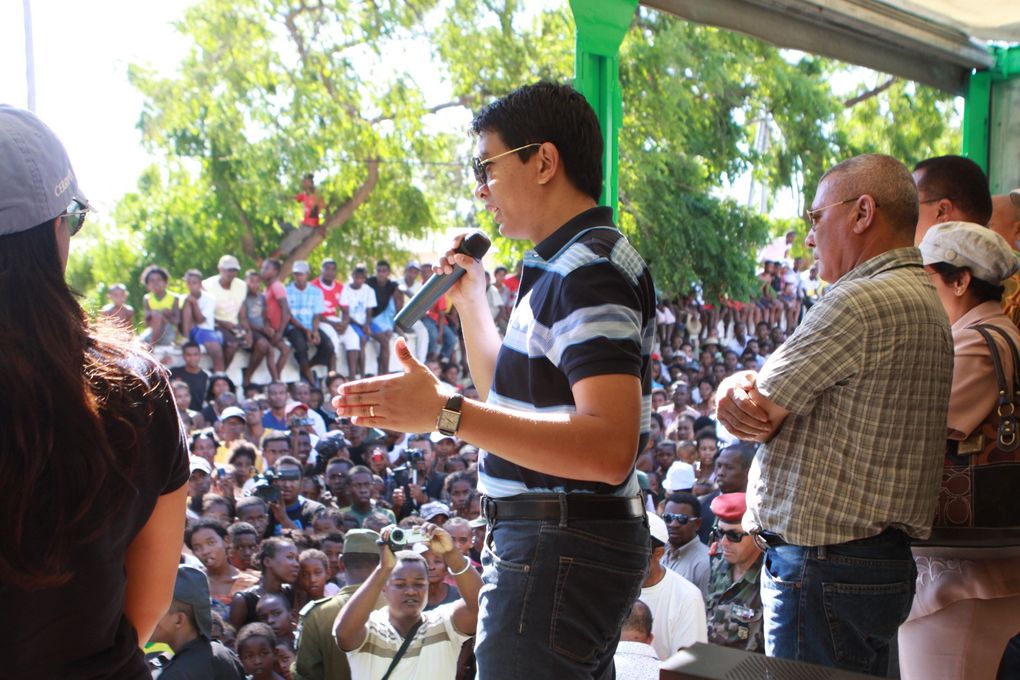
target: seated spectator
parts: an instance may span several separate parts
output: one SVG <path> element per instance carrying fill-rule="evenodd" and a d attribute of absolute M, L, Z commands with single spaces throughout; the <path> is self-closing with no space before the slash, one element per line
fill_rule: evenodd
<path fill-rule="evenodd" d="M 302 377 L 309 383 L 317 383 L 316 379 L 311 370 L 311 365 L 324 365 L 328 371 L 333 369 L 334 348 L 329 338 L 321 334 L 319 328 L 325 308 L 322 291 L 309 283 L 310 267 L 306 261 L 300 260 L 294 263 L 292 271 L 293 282 L 286 287 L 287 297 L 291 313 L 290 324 L 286 332 L 286 336 L 294 351 Z"/>
<path fill-rule="evenodd" d="M 189 341 L 202 345 L 212 360 L 214 373 L 222 373 L 226 368 L 223 344 L 223 334 L 215 328 L 215 318 L 216 300 L 210 295 L 203 292 L 201 272 L 196 269 L 187 271 L 184 278 L 189 294 L 182 300 L 182 331 Z"/>
<path fill-rule="evenodd" d="M 619 643 L 614 656 L 615 676 L 620 680 L 657 680 L 660 676 L 660 659 L 652 644 L 655 640 L 652 630 L 655 620 L 648 606 L 639 599 L 634 602 L 627 618 L 623 622 Z"/>
<path fill-rule="evenodd" d="M 263 295 L 265 304 L 265 331 L 271 345 L 277 348 L 281 353 L 277 360 L 277 371 L 281 374 L 286 363 L 286 359 L 282 353 L 285 349 L 289 352 L 289 347 L 283 340 L 291 321 L 292 314 L 287 295 L 286 289 L 279 280 L 282 264 L 276 259 L 267 259 L 263 264 L 260 272 L 260 276 L 265 286 L 265 291 Z"/>
<path fill-rule="evenodd" d="M 278 337 L 267 324 L 266 313 L 266 300 L 261 291 L 262 278 L 255 270 L 248 270 L 245 274 L 245 295 L 239 310 L 239 324 L 245 334 L 243 346 L 251 352 L 251 357 L 243 372 L 242 383 L 246 386 L 251 384 L 253 375 L 264 359 L 272 381 L 278 381 L 289 356 L 291 350 L 282 337 Z M 275 362 L 269 353 L 271 347 L 277 348 L 277 356 Z"/>
<path fill-rule="evenodd" d="M 709 592 L 707 600 L 709 642 L 752 652 L 764 653 L 763 612 L 759 583 L 764 554 L 750 535 L 742 529 L 741 522 L 746 509 L 745 493 L 732 493 L 719 495 L 712 503 L 712 510 L 718 519 L 713 535 L 722 554 L 712 557 Z"/>
<path fill-rule="evenodd" d="M 379 533 L 364 529 L 351 529 L 344 539 L 340 560 L 346 577 L 346 584 L 335 596 L 309 602 L 301 611 L 301 631 L 294 668 L 295 676 L 304 680 L 333 680 L 339 678 L 350 678 L 350 668 L 346 656 L 338 647 L 332 633 L 335 620 L 346 602 L 369 577 L 379 565 Z M 380 592 L 375 605 L 376 609 L 385 608 L 386 602 Z"/>
<path fill-rule="evenodd" d="M 165 644 L 173 651 L 173 657 L 158 667 L 160 680 L 183 680 L 191 678 L 207 678 L 211 680 L 245 680 L 245 670 L 236 655 L 219 642 L 213 641 L 212 621 L 209 586 L 205 575 L 200 570 L 187 566 L 179 566 L 177 572 L 172 601 L 169 609 L 158 622 L 149 642 Z"/>
<path fill-rule="evenodd" d="M 667 496 L 662 517 L 667 527 L 669 540 L 662 558 L 662 565 L 673 570 L 701 589 L 703 597 L 707 597 L 710 565 L 708 547 L 696 538 L 700 524 L 701 507 L 698 499 L 690 493 L 674 493 Z"/>
<path fill-rule="evenodd" d="M 390 264 L 384 260 L 379 260 L 376 264 L 376 274 L 366 280 L 366 285 L 374 291 L 376 298 L 376 306 L 371 310 L 371 320 L 369 326 L 371 336 L 379 345 L 377 375 L 383 375 L 389 372 L 390 342 L 394 329 L 394 321 L 397 310 L 396 301 L 399 284 L 395 281 L 390 279 Z"/>
<path fill-rule="evenodd" d="M 659 658 L 667 659 L 679 650 L 707 640 L 705 610 L 705 602 L 699 588 L 673 570 L 665 568 L 661 563 L 670 536 L 665 521 L 654 513 L 647 513 L 650 530 L 651 552 L 647 574 L 642 586 L 640 599 L 650 608 L 654 622 L 652 631 L 654 638 L 652 644 Z"/>
<path fill-rule="evenodd" d="M 423 528 L 430 538 L 428 546 L 431 552 L 441 557 L 445 567 L 456 579 L 463 598 L 422 614 L 428 599 L 428 568 L 423 557 L 411 551 L 392 552 L 387 542 L 380 546 L 380 564 L 342 609 L 335 628 L 337 645 L 348 654 L 352 680 L 373 680 L 386 674 L 390 666 L 401 666 L 401 677 L 415 677 L 420 671 L 436 678 L 454 678 L 461 647 L 476 631 L 478 608 L 478 594 L 482 584 L 481 578 L 468 561 L 454 546 L 449 534 L 436 525 L 424 524 Z M 387 606 L 384 610 L 373 610 L 380 593 L 385 595 Z M 410 642 L 402 656 L 397 656 L 406 638 Z M 388 529 L 382 536 L 384 541 L 390 537 Z"/>
<path fill-rule="evenodd" d="M 177 327 L 181 320 L 181 314 L 178 297 L 167 290 L 169 275 L 165 269 L 156 265 L 150 265 L 141 273 L 141 282 L 148 291 L 143 297 L 143 304 L 145 329 L 140 337 L 142 341 L 155 346 L 173 345 L 177 335 Z"/>
<path fill-rule="evenodd" d="M 189 387 L 191 398 L 188 408 L 194 411 L 203 411 L 205 396 L 209 390 L 210 377 L 209 373 L 200 367 L 201 353 L 201 348 L 199 344 L 189 341 L 182 346 L 183 365 L 172 368 L 170 372 L 172 378 L 186 383 Z"/>
<path fill-rule="evenodd" d="M 315 516 L 326 509 L 323 505 L 299 495 L 303 476 L 303 467 L 299 460 L 291 456 L 283 456 L 276 461 L 275 467 L 276 477 L 271 484 L 280 490 L 280 500 L 269 504 L 274 520 L 274 533 L 279 534 L 282 529 L 290 529 L 303 530 L 311 527 Z"/>
<path fill-rule="evenodd" d="M 369 312 L 378 306 L 379 301 L 375 290 L 366 285 L 367 271 L 365 265 L 358 265 L 353 269 L 350 283 L 345 285 L 340 295 L 339 301 L 342 318 L 338 331 L 342 333 L 341 341 L 345 348 L 348 367 L 348 378 L 364 377 L 364 348 L 366 340 L 371 334 L 369 322 Z"/>
<path fill-rule="evenodd" d="M 100 310 L 102 315 L 111 319 L 123 326 L 129 329 L 133 329 L 134 319 L 134 308 L 126 303 L 128 295 L 128 291 L 125 285 L 121 283 L 114 283 L 108 290 L 108 296 L 111 301 Z"/>
<path fill-rule="evenodd" d="M 276 640 L 272 629 L 264 623 L 253 622 L 240 629 L 237 635 L 236 645 L 237 651 L 245 672 L 251 680 L 284 680 L 282 676 L 275 672 L 275 652 Z"/>
<path fill-rule="evenodd" d="M 209 277 L 202 282 L 202 288 L 205 294 L 212 298 L 215 303 L 214 313 L 215 327 L 223 335 L 224 359 L 225 366 L 229 366 L 239 346 L 251 346 L 251 339 L 240 322 L 240 312 L 245 300 L 247 289 L 245 282 L 238 277 L 240 265 L 236 257 L 228 254 L 221 257 L 218 263 L 218 275 Z"/>

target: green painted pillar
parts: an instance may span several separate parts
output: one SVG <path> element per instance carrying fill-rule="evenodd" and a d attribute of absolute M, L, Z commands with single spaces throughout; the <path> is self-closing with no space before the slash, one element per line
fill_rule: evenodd
<path fill-rule="evenodd" d="M 575 88 L 583 94 L 595 110 L 601 124 L 604 142 L 603 171 L 603 190 L 600 203 L 610 207 L 616 212 L 618 197 L 618 138 L 622 120 L 622 99 L 619 81 L 619 48 L 634 16 L 638 0 L 569 0 L 576 26 Z"/>
<path fill-rule="evenodd" d="M 969 79 L 964 111 L 963 130 L 963 155 L 981 166 L 987 173 L 988 167 L 991 91 L 991 73 L 986 71 L 973 72 Z"/>
<path fill-rule="evenodd" d="M 989 70 L 972 73 L 968 85 L 963 124 L 963 154 L 977 163 L 986 171 L 993 194 L 1006 192 L 1020 185 L 1020 45 L 1007 48 L 991 48 L 997 63 Z"/>

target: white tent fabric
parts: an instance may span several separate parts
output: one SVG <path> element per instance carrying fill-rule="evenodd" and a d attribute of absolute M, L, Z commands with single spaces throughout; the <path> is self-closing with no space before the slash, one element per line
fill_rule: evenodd
<path fill-rule="evenodd" d="M 994 58 L 988 53 L 986 40 L 1008 43 L 1020 42 L 1020 0 L 642 0 L 643 4 L 697 22 L 738 31 L 781 46 L 827 56 L 928 84 L 956 94 L 964 94 L 971 69 L 986 69 L 994 66 Z"/>

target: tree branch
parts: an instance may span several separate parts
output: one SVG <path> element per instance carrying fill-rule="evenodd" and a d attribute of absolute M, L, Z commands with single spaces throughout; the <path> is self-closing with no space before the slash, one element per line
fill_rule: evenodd
<path fill-rule="evenodd" d="M 891 87 L 896 82 L 897 78 L 895 77 L 890 77 L 887 81 L 876 87 L 861 94 L 847 100 L 843 102 L 845 108 L 850 108 L 880 94 Z"/>
<path fill-rule="evenodd" d="M 458 107 L 467 107 L 472 99 L 466 96 L 462 96 L 453 101 L 447 102 L 424 109 L 425 114 L 434 114 L 444 109 Z M 381 115 L 366 121 L 371 125 L 373 125 L 386 120 L 391 120 L 395 117 L 391 115 Z"/>

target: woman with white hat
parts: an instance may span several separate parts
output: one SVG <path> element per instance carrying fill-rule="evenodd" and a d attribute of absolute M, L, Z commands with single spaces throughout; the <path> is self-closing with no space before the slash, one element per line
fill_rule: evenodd
<path fill-rule="evenodd" d="M 1019 265 L 1010 245 L 991 229 L 971 223 L 949 222 L 932 227 L 919 245 L 925 267 L 952 324 L 955 361 L 948 416 L 947 460 L 972 455 L 977 458 L 998 455 L 1002 445 L 996 431 L 1009 404 L 1001 401 L 997 364 L 1007 385 L 1003 398 L 1013 401 L 1014 353 L 1009 344 L 1020 349 L 1020 332 L 1002 309 L 1003 281 L 1015 273 Z M 984 547 L 954 547 L 936 533 L 929 546 L 914 546 L 918 570 L 917 588 L 910 615 L 899 631 L 901 675 L 905 680 L 955 678 L 973 680 L 994 679 L 1008 640 L 1020 630 L 1020 548 Z M 974 517 L 962 518 L 955 515 L 969 507 L 944 484 L 939 501 L 937 528 L 948 524 L 981 525 Z M 981 503 L 1016 504 L 1015 498 L 981 498 Z M 957 536 L 966 535 L 967 528 L 955 530 Z M 987 337 L 995 344 L 995 358 Z"/>

